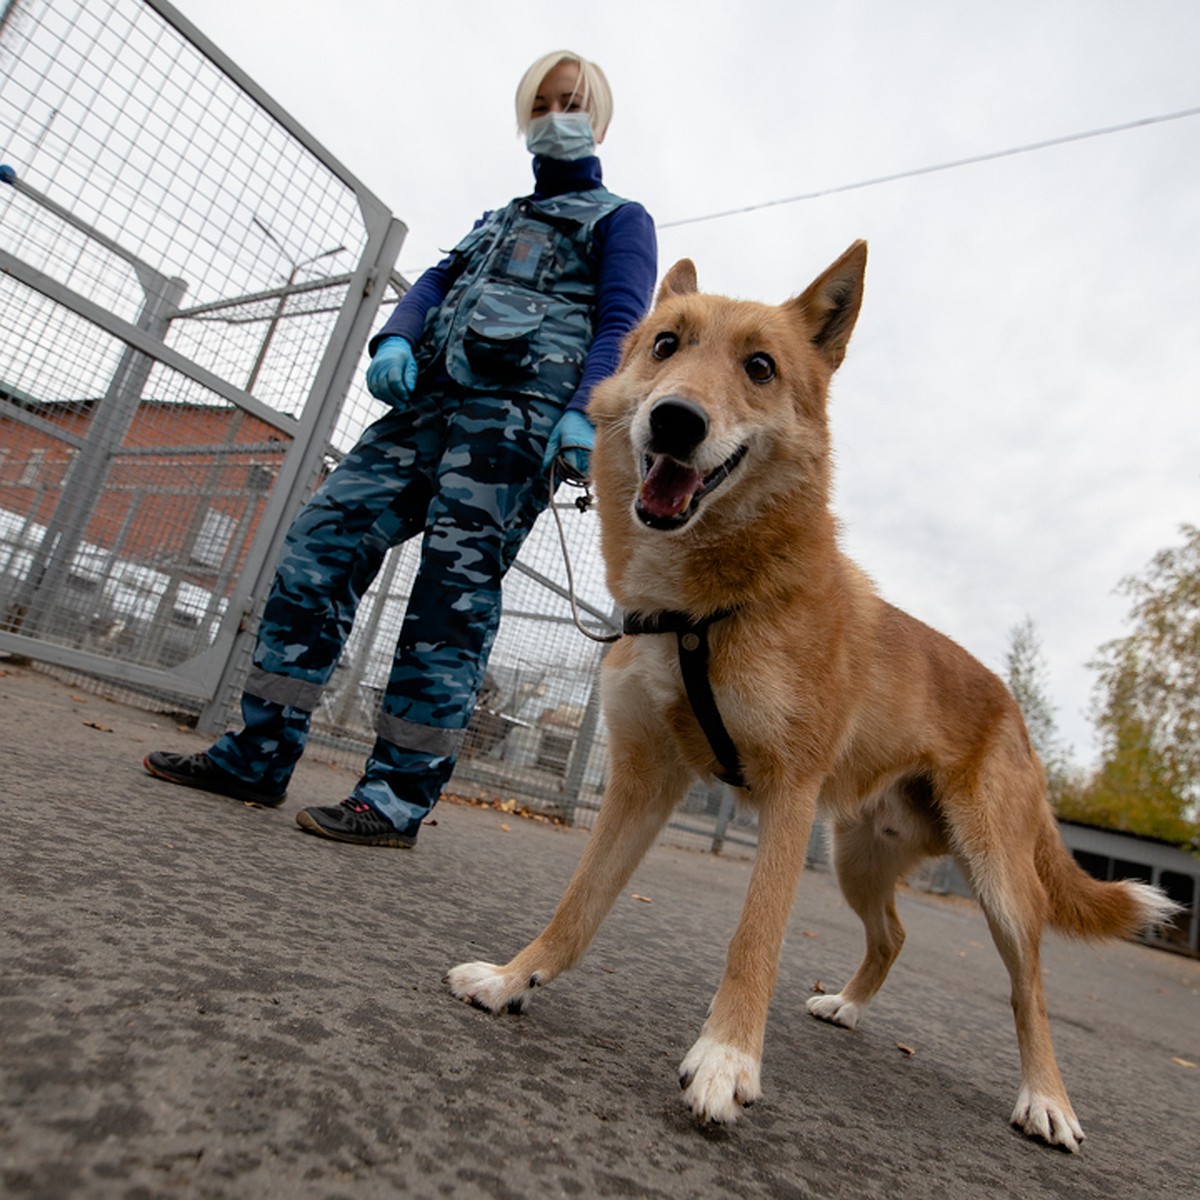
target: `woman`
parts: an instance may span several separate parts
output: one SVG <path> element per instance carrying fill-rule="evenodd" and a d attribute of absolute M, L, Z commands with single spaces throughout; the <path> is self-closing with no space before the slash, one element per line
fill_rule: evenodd
<path fill-rule="evenodd" d="M 479 692 L 500 616 L 502 579 L 550 497 L 549 468 L 585 476 L 594 434 L 584 412 L 592 387 L 615 369 L 623 337 L 647 310 L 657 273 L 654 225 L 643 208 L 606 190 L 596 152 L 613 114 L 610 89 L 600 67 L 567 50 L 544 56 L 527 70 L 516 92 L 517 121 L 533 159 L 535 190 L 484 216 L 443 261 L 422 275 L 372 341 L 367 383 L 372 395 L 390 405 L 299 514 L 289 532 L 264 614 L 242 703 L 244 729 L 222 736 L 206 753 L 187 756 L 154 751 L 145 761 L 147 771 L 173 782 L 268 805 L 279 805 L 307 739 L 310 717 L 349 634 L 358 604 L 392 546 L 423 532 L 422 550 L 369 759 L 350 797 L 336 805 L 305 808 L 296 815 L 302 830 L 349 843 L 409 847 L 450 776 Z"/>

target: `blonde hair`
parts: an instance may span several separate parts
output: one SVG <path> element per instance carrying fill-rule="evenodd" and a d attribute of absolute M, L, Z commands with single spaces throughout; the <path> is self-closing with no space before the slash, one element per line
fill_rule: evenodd
<path fill-rule="evenodd" d="M 515 101 L 518 131 L 524 135 L 532 118 L 532 110 L 540 85 L 550 71 L 564 62 L 576 64 L 579 69 L 579 100 L 591 119 L 594 135 L 598 143 L 603 140 L 612 116 L 613 108 L 612 94 L 606 77 L 598 65 L 571 51 L 563 50 L 543 55 L 526 70 L 516 90 Z"/>

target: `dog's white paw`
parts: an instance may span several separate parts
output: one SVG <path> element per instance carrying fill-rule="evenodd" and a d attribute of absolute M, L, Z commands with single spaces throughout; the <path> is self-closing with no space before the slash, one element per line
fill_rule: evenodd
<path fill-rule="evenodd" d="M 494 1013 L 505 1011 L 516 1014 L 523 1012 L 537 983 L 537 976 L 514 983 L 507 979 L 502 969 L 494 964 L 482 962 L 471 962 L 458 965 L 450 970 L 446 978 L 452 995 L 478 1008 Z"/>
<path fill-rule="evenodd" d="M 1040 1139 L 1053 1146 L 1057 1146 L 1076 1154 L 1085 1135 L 1069 1104 L 1064 1101 L 1022 1086 L 1011 1118 L 1012 1124 L 1019 1128 L 1028 1136 Z"/>
<path fill-rule="evenodd" d="M 742 1109 L 752 1104 L 761 1096 L 760 1063 L 756 1058 L 732 1046 L 701 1036 L 680 1064 L 679 1075 L 684 1101 L 698 1120 L 703 1123 L 732 1124 L 741 1116 Z"/>
<path fill-rule="evenodd" d="M 832 995 L 819 995 L 811 997 L 807 1002 L 808 1011 L 817 1018 L 850 1029 L 855 1028 L 866 1007 L 846 1000 L 841 993 Z"/>

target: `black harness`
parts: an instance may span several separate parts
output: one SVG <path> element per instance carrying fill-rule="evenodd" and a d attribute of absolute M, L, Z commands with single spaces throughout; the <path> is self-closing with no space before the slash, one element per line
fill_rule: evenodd
<path fill-rule="evenodd" d="M 736 747 L 723 722 L 709 681 L 708 668 L 709 658 L 708 629 L 710 625 L 733 614 L 736 610 L 731 608 L 718 611 L 696 622 L 684 612 L 662 611 L 644 616 L 636 613 L 626 615 L 623 624 L 624 634 L 647 634 L 672 633 L 676 635 L 680 667 L 687 695 L 695 716 L 721 768 L 716 777 L 731 786 L 748 789 Z"/>

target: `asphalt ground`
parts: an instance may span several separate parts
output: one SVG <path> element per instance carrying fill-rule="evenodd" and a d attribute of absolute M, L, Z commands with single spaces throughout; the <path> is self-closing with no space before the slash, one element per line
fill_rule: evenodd
<path fill-rule="evenodd" d="M 526 1016 L 493 1018 L 452 999 L 442 981 L 448 966 L 469 959 L 505 960 L 542 927 L 578 859 L 587 834 L 487 809 L 443 801 L 413 851 L 342 846 L 301 833 L 293 822 L 298 806 L 339 800 L 353 780 L 346 770 L 306 760 L 282 810 L 263 810 L 150 779 L 139 765 L 149 749 L 201 750 L 205 740 L 170 719 L 90 695 L 23 665 L 0 662 L 0 1193 L 9 1198 L 67 1198 L 681 1197 L 1196 1198 L 1200 1088 L 1200 963 L 1128 942 L 1093 946 L 1048 939 L 1044 966 L 1059 1060 L 1088 1139 L 1077 1157 L 1028 1142 L 1008 1126 L 1019 1072 L 1004 971 L 973 903 L 905 892 L 899 905 L 910 940 L 880 997 L 855 1033 L 817 1022 L 803 1012 L 812 988 L 844 983 L 862 949 L 861 931 L 827 873 L 809 872 L 801 882 L 767 1032 L 763 1100 L 732 1130 L 698 1129 L 681 1105 L 674 1069 L 698 1033 L 740 910 L 750 863 L 661 846 L 650 853 L 580 967 L 539 994 Z"/>

